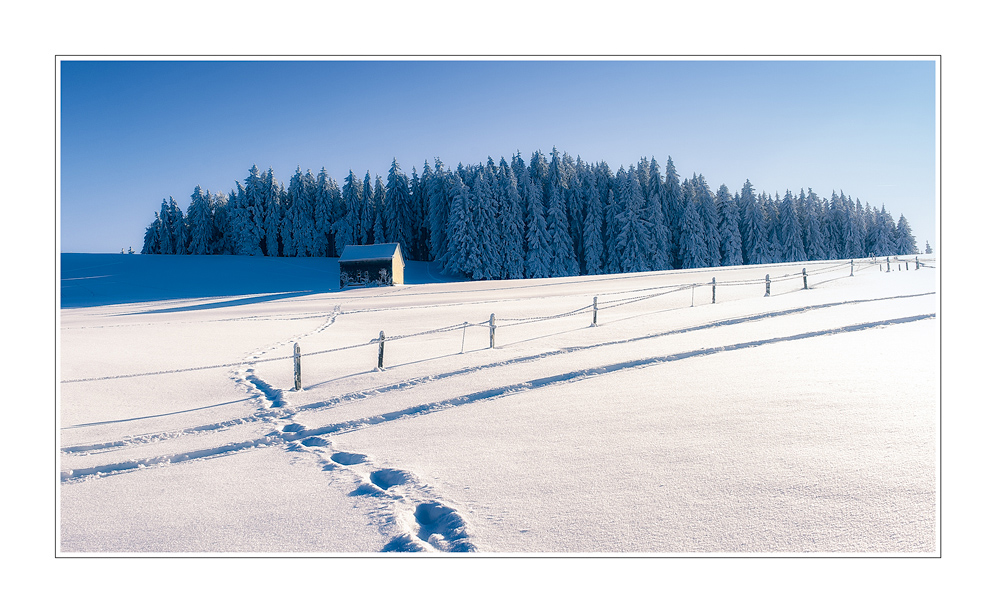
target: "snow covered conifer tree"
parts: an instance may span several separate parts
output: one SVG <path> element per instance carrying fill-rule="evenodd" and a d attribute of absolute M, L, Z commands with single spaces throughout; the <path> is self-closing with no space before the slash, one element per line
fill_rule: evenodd
<path fill-rule="evenodd" d="M 683 269 L 708 267 L 710 265 L 704 229 L 698 207 L 694 183 L 686 181 L 685 185 L 691 189 L 684 189 L 685 200 L 683 206 L 680 229 L 679 244 L 680 253 Z"/>
<path fill-rule="evenodd" d="M 340 254 L 345 246 L 359 244 L 360 232 L 359 233 L 360 219 L 361 193 L 360 181 L 351 169 L 344 182 L 342 193 L 342 197 L 344 212 L 343 217 L 336 222 L 336 252 Z"/>
<path fill-rule="evenodd" d="M 583 226 L 585 214 L 585 199 L 582 188 L 582 180 L 583 174 L 588 172 L 587 165 L 578 157 L 575 161 L 565 152 L 564 159 L 565 193 L 569 230 L 575 260 L 578 264 L 579 274 L 581 267 L 581 261 L 583 257 Z"/>
<path fill-rule="evenodd" d="M 463 181 L 459 173 L 455 173 L 451 195 L 451 203 L 448 233 L 449 239 L 445 270 L 451 274 L 462 274 L 470 277 L 481 268 L 477 229 L 474 226 L 470 190 Z"/>
<path fill-rule="evenodd" d="M 172 238 L 172 243 L 173 249 L 172 253 L 182 255 L 187 253 L 188 234 L 187 223 L 182 211 L 171 195 L 169 198 L 169 223 L 168 231 Z"/>
<path fill-rule="evenodd" d="M 875 210 L 875 214 L 873 224 L 871 247 L 872 254 L 876 256 L 885 256 L 896 255 L 897 249 L 893 237 L 895 230 L 892 224 L 892 218 L 886 211 L 883 204 L 882 210 Z"/>
<path fill-rule="evenodd" d="M 527 204 L 525 222 L 526 241 L 525 264 L 525 278 L 542 278 L 550 276 L 550 263 L 552 259 L 552 253 L 550 245 L 550 238 L 544 210 L 542 191 L 531 176 L 527 174 L 525 190 Z"/>
<path fill-rule="evenodd" d="M 549 169 L 549 179 L 547 217 L 548 230 L 550 237 L 551 260 L 550 265 L 550 276 L 575 276 L 580 273 L 574 251 L 574 245 L 570 235 L 563 182 L 560 162 L 556 148 L 554 148 Z"/>
<path fill-rule="evenodd" d="M 531 178 L 543 197 L 543 203 L 548 202 L 548 183 L 549 165 L 544 155 L 540 150 L 533 153 L 528 170 Z"/>
<path fill-rule="evenodd" d="M 822 222 L 822 209 L 820 201 L 810 188 L 803 201 L 801 192 L 800 194 L 801 209 L 804 213 L 802 226 L 804 243 L 808 260 L 822 260 L 827 259 L 826 237 Z"/>
<path fill-rule="evenodd" d="M 584 178 L 583 185 L 587 214 L 584 221 L 583 232 L 584 258 L 584 274 L 602 274 L 605 250 L 603 230 L 604 226 L 604 206 L 599 195 L 594 176 L 589 173 Z"/>
<path fill-rule="evenodd" d="M 441 261 L 446 251 L 450 184 L 450 171 L 444 171 L 442 162 L 436 157 L 435 162 L 435 170 L 432 175 L 429 187 L 429 201 L 428 205 L 430 258 L 435 261 Z"/>
<path fill-rule="evenodd" d="M 627 203 L 628 176 L 621 165 L 619 169 L 614 176 L 606 167 L 604 177 L 607 183 L 606 204 L 604 212 L 605 229 L 604 234 L 605 248 L 604 271 L 610 273 L 616 273 L 623 272 L 619 238 L 621 230 L 620 226 Z"/>
<path fill-rule="evenodd" d="M 499 165 L 497 187 L 499 212 L 498 217 L 498 225 L 500 229 L 499 242 L 499 251 L 501 262 L 501 277 L 507 279 L 522 279 L 524 271 L 524 223 L 515 176 L 505 159 L 501 158 Z"/>
<path fill-rule="evenodd" d="M 292 179 L 288 190 L 291 204 L 289 216 L 290 222 L 290 243 L 284 240 L 284 255 L 300 257 L 322 255 L 314 251 L 316 240 L 315 235 L 319 222 L 315 219 L 317 183 L 310 171 L 302 175 L 300 166 Z"/>
<path fill-rule="evenodd" d="M 636 166 L 637 179 L 641 188 L 642 196 L 645 203 L 649 195 L 650 181 L 650 163 L 645 156 L 640 158 Z"/>
<path fill-rule="evenodd" d="M 255 228 L 247 202 L 244 188 L 240 182 L 236 180 L 236 190 L 233 197 L 229 197 L 230 215 L 230 222 L 232 230 L 233 250 L 233 255 L 255 255 L 255 251 L 258 247 L 258 240 L 255 234 Z"/>
<path fill-rule="evenodd" d="M 648 223 L 648 234 L 651 268 L 655 270 L 667 270 L 672 268 L 671 260 L 673 255 L 672 244 L 672 224 L 665 214 L 664 205 L 664 184 L 656 158 L 652 158 L 647 169 L 646 203 L 647 209 L 644 216 Z"/>
<path fill-rule="evenodd" d="M 497 196 L 495 192 L 495 179 L 491 165 L 483 167 L 478 166 L 474 174 L 474 183 L 471 189 L 471 211 L 479 256 L 479 267 L 472 271 L 472 278 L 477 279 L 494 279 L 501 277 L 501 257 L 498 250 L 497 242 L 503 238 L 498 235 L 497 217 L 498 213 Z"/>
<path fill-rule="evenodd" d="M 853 257 L 847 249 L 847 241 L 846 235 L 850 226 L 848 219 L 848 214 L 843 201 L 836 191 L 833 191 L 830 201 L 828 215 L 828 255 L 830 259 L 839 259 Z"/>
<path fill-rule="evenodd" d="M 143 254 L 158 254 L 160 249 L 158 242 L 160 220 L 158 213 L 155 213 L 155 219 L 146 229 L 144 237 L 143 246 L 141 252 Z"/>
<path fill-rule="evenodd" d="M 264 237 L 263 251 L 264 255 L 275 256 L 280 255 L 281 235 L 281 228 L 283 220 L 283 206 L 281 201 L 280 186 L 274 176 L 272 166 L 261 178 L 261 189 Z"/>
<path fill-rule="evenodd" d="M 896 230 L 895 245 L 896 243 L 896 251 L 898 255 L 909 255 L 918 253 L 915 237 L 913 235 L 909 224 L 904 215 L 901 214 Z"/>
<path fill-rule="evenodd" d="M 210 199 L 210 193 L 205 194 L 200 185 L 197 185 L 191 197 L 191 202 L 187 211 L 187 218 L 190 230 L 190 247 L 189 252 L 194 255 L 205 255 L 210 253 L 210 246 L 213 230 L 213 223 Z"/>
<path fill-rule="evenodd" d="M 720 243 L 718 228 L 718 214 L 713 195 L 703 175 L 693 175 L 693 181 L 695 188 L 696 205 L 702 220 L 703 232 L 706 248 L 706 256 L 707 266 L 719 266 L 721 262 Z"/>
<path fill-rule="evenodd" d="M 806 260 L 806 253 L 803 246 L 801 227 L 798 218 L 794 201 L 791 193 L 788 189 L 781 201 L 779 211 L 780 233 L 780 241 L 782 249 L 782 261 L 789 262 Z"/>
<path fill-rule="evenodd" d="M 228 255 L 232 254 L 231 226 L 229 201 L 229 197 L 218 191 L 211 200 L 213 228 L 209 251 L 210 254 L 219 255 L 223 254 Z"/>
<path fill-rule="evenodd" d="M 721 266 L 738 266 L 744 263 L 742 248 L 742 240 L 739 228 L 739 214 L 733 198 L 726 185 L 722 184 L 716 194 L 717 213 L 719 218 L 718 233 L 720 239 L 721 261 Z"/>
<path fill-rule="evenodd" d="M 401 169 L 396 159 L 394 159 L 387 180 L 386 191 L 385 212 L 383 216 L 385 237 L 388 242 L 397 242 L 401 247 L 403 255 L 408 260 L 412 257 L 410 210 L 411 206 L 411 197 L 407 175 Z"/>
<path fill-rule="evenodd" d="M 631 166 L 630 171 L 624 174 L 625 182 L 619 186 L 618 205 L 620 210 L 617 223 L 619 231 L 616 241 L 615 249 L 618 254 L 618 259 L 621 272 L 640 272 L 649 270 L 649 263 L 647 255 L 647 245 L 649 240 L 647 234 L 646 222 L 639 216 L 643 208 L 642 195 L 642 189 L 636 169 Z"/>
<path fill-rule="evenodd" d="M 762 263 L 762 257 L 763 245 L 766 239 L 764 233 L 764 218 L 755 193 L 749 179 L 744 184 L 741 193 L 741 202 L 743 218 L 741 228 L 741 234 L 743 242 L 743 256 L 745 264 L 753 265 Z"/>
<path fill-rule="evenodd" d="M 340 225 L 340 221 L 346 214 L 345 203 L 340 189 L 335 179 L 331 179 L 330 186 L 332 205 L 332 213 L 330 219 L 330 223 L 328 237 L 328 251 L 329 257 L 338 257 L 340 253 L 338 246 L 339 242 L 337 236 L 338 229 Z"/>
<path fill-rule="evenodd" d="M 777 191 L 774 200 L 767 193 L 762 191 L 759 197 L 759 204 L 764 216 L 764 225 L 765 239 L 762 243 L 761 263 L 765 264 L 781 262 L 782 250 L 778 234 L 779 223 L 777 207 L 775 203 L 778 198 Z"/>
<path fill-rule="evenodd" d="M 329 253 L 329 241 L 334 205 L 332 189 L 332 181 L 323 166 L 318 175 L 316 181 L 315 209 L 314 213 L 315 225 L 309 252 L 316 257 L 327 257 Z"/>
<path fill-rule="evenodd" d="M 429 195 L 432 178 L 432 170 L 425 159 L 423 170 L 423 175 L 419 179 L 413 167 L 412 180 L 413 206 L 412 213 L 413 235 L 415 259 L 419 261 L 427 261 L 431 259 L 429 243 L 430 224 L 429 219 Z"/>
<path fill-rule="evenodd" d="M 383 212 L 385 211 L 386 193 L 386 188 L 380 175 L 376 175 L 373 196 L 375 215 L 373 223 L 373 244 L 382 244 L 387 242 L 384 231 L 384 227 Z"/>
<path fill-rule="evenodd" d="M 255 244 L 250 248 L 248 244 L 243 245 L 247 251 L 244 255 L 261 256 L 266 237 L 265 232 L 265 201 L 263 177 L 255 164 L 251 168 L 245 182 L 244 191 L 240 198 L 244 203 L 247 225 L 246 230 L 242 238 L 247 244 L 251 239 Z"/>
<path fill-rule="evenodd" d="M 526 179 L 529 172 L 527 167 L 521 156 L 521 152 L 517 151 L 513 157 L 510 166 L 516 181 L 516 186 L 519 193 L 519 200 L 523 213 L 523 218 L 525 220 L 527 204 L 526 187 L 527 183 Z"/>
<path fill-rule="evenodd" d="M 671 263 L 674 268 L 681 268 L 678 243 L 680 235 L 681 216 L 684 199 L 680 182 L 680 178 L 676 171 L 670 155 L 665 168 L 664 195 L 662 206 L 665 220 L 670 224 L 671 231 L 670 236 L 672 251 Z"/>
<path fill-rule="evenodd" d="M 368 245 L 374 243 L 374 226 L 378 213 L 374 199 L 374 194 L 373 185 L 369 171 L 367 171 L 363 183 L 361 194 L 360 238 L 361 244 Z"/>
<path fill-rule="evenodd" d="M 171 225 L 171 218 L 172 218 L 168 199 L 163 199 L 158 217 L 159 223 L 156 228 L 157 232 L 155 243 L 159 245 L 159 249 L 158 253 L 168 255 L 175 254 L 175 238 L 172 232 Z"/>

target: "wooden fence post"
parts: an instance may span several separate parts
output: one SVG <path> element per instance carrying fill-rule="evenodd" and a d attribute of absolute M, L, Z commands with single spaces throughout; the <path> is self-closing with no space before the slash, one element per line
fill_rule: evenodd
<path fill-rule="evenodd" d="M 691 284 L 691 307 L 694 307 L 694 294 L 695 284 Z"/>
<path fill-rule="evenodd" d="M 384 350 L 385 344 L 385 335 L 382 330 L 379 335 L 379 340 L 378 363 L 378 369 L 383 369 Z"/>
<path fill-rule="evenodd" d="M 490 329 L 490 348 L 493 349 L 495 348 L 495 332 L 496 328 L 495 319 L 495 315 L 493 312 L 490 317 L 490 323 L 489 321 Z"/>
<path fill-rule="evenodd" d="M 769 297 L 770 295 L 770 275 L 766 273 L 765 282 L 766 284 L 765 297 Z"/>
<path fill-rule="evenodd" d="M 853 258 L 850 262 L 850 276 L 853 277 L 854 273 L 854 263 Z"/>
<path fill-rule="evenodd" d="M 920 266 L 919 259 L 918 261 L 918 256 L 916 256 L 916 261 L 915 270 L 919 270 Z"/>
<path fill-rule="evenodd" d="M 712 279 L 712 303 L 715 304 L 716 300 L 716 279 L 714 276 Z"/>
<path fill-rule="evenodd" d="M 803 280 L 804 284 L 804 289 L 808 289 L 808 278 L 807 273 L 805 268 L 803 268 L 802 271 Z"/>
<path fill-rule="evenodd" d="M 886 272 L 891 272 L 891 265 L 890 258 L 891 257 L 887 256 L 886 265 Z"/>
<path fill-rule="evenodd" d="M 592 326 L 595 327 L 597 326 L 597 315 L 598 311 L 597 296 L 593 297 L 593 313 Z"/>
<path fill-rule="evenodd" d="M 302 389 L 301 362 L 301 353 L 299 344 L 295 342 L 293 350 L 294 378 L 294 389 L 298 391 Z"/>

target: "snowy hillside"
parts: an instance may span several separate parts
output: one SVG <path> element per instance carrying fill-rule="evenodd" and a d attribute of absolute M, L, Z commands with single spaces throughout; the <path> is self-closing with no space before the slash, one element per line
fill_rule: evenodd
<path fill-rule="evenodd" d="M 424 264 L 409 261 L 405 286 L 336 291 L 337 263 L 333 259 L 67 254 L 62 257 L 59 376 L 61 553 L 178 552 L 370 553 L 374 552 L 591 553 L 891 553 L 937 555 L 939 334 L 935 261 L 917 271 L 915 263 L 856 262 L 834 261 L 512 281 L 457 281 Z M 302 388 L 295 391 L 292 353 L 296 342 L 302 355 Z M 383 368 L 378 368 L 379 333 L 384 332 Z"/>

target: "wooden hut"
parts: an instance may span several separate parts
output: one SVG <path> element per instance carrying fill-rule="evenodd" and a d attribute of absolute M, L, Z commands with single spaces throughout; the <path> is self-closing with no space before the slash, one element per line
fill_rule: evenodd
<path fill-rule="evenodd" d="M 339 259 L 340 273 L 340 288 L 353 287 L 400 285 L 404 284 L 404 263 L 399 244 L 394 243 L 367 245 L 349 245 L 345 247 Z"/>

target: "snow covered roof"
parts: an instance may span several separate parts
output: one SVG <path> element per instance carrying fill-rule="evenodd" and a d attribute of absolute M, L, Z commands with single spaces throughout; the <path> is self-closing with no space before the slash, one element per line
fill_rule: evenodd
<path fill-rule="evenodd" d="M 356 262 L 382 260 L 391 260 L 400 249 L 399 243 L 383 243 L 385 244 L 361 245 L 349 245 L 345 246 L 339 259 L 340 263 L 345 262 Z"/>

